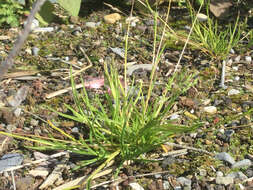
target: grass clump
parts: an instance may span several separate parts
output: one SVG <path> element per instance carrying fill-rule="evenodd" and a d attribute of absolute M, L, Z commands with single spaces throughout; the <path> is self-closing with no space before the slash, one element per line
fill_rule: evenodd
<path fill-rule="evenodd" d="M 194 27 L 193 32 L 191 39 L 200 45 L 200 47 L 206 49 L 209 55 L 210 54 L 212 58 L 215 58 L 219 60 L 225 60 L 227 57 L 231 49 L 235 47 L 239 44 L 242 35 L 242 31 L 240 26 L 239 25 L 239 17 L 237 17 L 237 19 L 233 25 L 229 24 L 223 28 L 220 27 L 217 20 L 215 21 L 208 16 L 208 18 L 206 22 L 202 22 L 198 20 L 197 21 Z"/>
<path fill-rule="evenodd" d="M 132 160 L 139 160 L 143 159 L 142 155 L 155 149 L 167 141 L 173 135 L 192 131 L 198 127 L 199 123 L 191 127 L 175 124 L 167 118 L 169 113 L 177 98 L 195 83 L 193 76 L 182 73 L 170 79 L 164 88 L 163 94 L 160 99 L 155 99 L 151 105 L 150 101 L 147 106 L 142 84 L 141 83 L 134 94 L 132 90 L 127 90 L 123 86 L 122 82 L 117 72 L 111 65 L 109 70 L 105 64 L 105 74 L 108 85 L 108 91 L 101 95 L 96 94 L 94 98 L 90 99 L 85 88 L 82 89 L 80 93 L 76 90 L 73 77 L 71 80 L 75 105 L 76 110 L 70 105 L 65 104 L 66 108 L 73 114 L 68 114 L 57 112 L 60 116 L 82 123 L 84 128 L 89 131 L 87 138 L 81 138 L 77 139 L 50 123 L 52 127 L 63 135 L 66 140 L 59 140 L 53 137 L 47 140 L 37 139 L 39 138 L 29 139 L 25 139 L 34 141 L 39 144 L 38 146 L 28 147 L 37 150 L 66 150 L 73 153 L 87 156 L 87 159 L 83 160 L 76 169 L 92 164 L 102 164 L 92 173 L 89 180 L 112 160 L 118 160 L 119 170 L 125 161 Z M 133 89 L 135 88 L 132 84 L 128 89 Z"/>

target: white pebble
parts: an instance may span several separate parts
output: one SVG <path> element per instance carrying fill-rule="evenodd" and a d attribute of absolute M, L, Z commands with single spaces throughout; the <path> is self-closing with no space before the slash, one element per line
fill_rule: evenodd
<path fill-rule="evenodd" d="M 247 62 L 251 62 L 252 60 L 251 56 L 245 56 L 246 63 Z"/>
<path fill-rule="evenodd" d="M 236 53 L 235 52 L 234 49 L 231 49 L 230 52 L 232 54 Z"/>
<path fill-rule="evenodd" d="M 217 108 L 214 106 L 206 106 L 208 107 L 204 107 L 204 112 L 211 114 L 215 114 L 217 112 Z"/>
<path fill-rule="evenodd" d="M 237 75 L 234 79 L 236 80 L 234 81 L 239 81 L 240 79 L 239 75 L 238 77 Z"/>
<path fill-rule="evenodd" d="M 236 89 L 232 89 L 228 91 L 228 96 L 235 95 L 239 94 L 240 92 L 240 91 Z"/>
<path fill-rule="evenodd" d="M 241 56 L 239 54 L 234 60 L 236 61 L 234 62 L 239 62 L 241 58 Z"/>
<path fill-rule="evenodd" d="M 231 59 L 229 59 L 226 64 L 228 65 L 226 66 L 231 66 L 233 62 L 233 60 Z"/>
<path fill-rule="evenodd" d="M 238 71 L 238 66 L 233 66 L 235 67 L 232 67 L 234 71 Z"/>
<path fill-rule="evenodd" d="M 173 114 L 170 116 L 170 120 L 175 120 L 179 118 L 180 116 L 177 114 Z"/>
<path fill-rule="evenodd" d="M 204 14 L 200 13 L 198 14 L 197 15 L 197 19 L 201 22 L 207 21 L 208 20 L 208 16 Z"/>

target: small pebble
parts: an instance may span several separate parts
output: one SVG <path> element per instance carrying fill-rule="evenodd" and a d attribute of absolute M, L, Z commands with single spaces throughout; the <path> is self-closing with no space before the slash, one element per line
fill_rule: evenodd
<path fill-rule="evenodd" d="M 116 13 L 112 13 L 114 14 L 105 15 L 104 18 L 105 23 L 109 24 L 113 24 L 120 20 L 121 18 L 120 14 Z"/>
<path fill-rule="evenodd" d="M 191 27 L 187 25 L 186 26 L 185 24 L 184 29 L 190 31 L 191 29 Z"/>
<path fill-rule="evenodd" d="M 231 68 L 235 71 L 238 71 L 238 66 L 234 66 Z"/>
<path fill-rule="evenodd" d="M 41 33 L 48 32 L 52 32 L 56 29 L 53 27 L 36 27 L 38 28 L 34 28 L 33 31 L 35 33 Z"/>
<path fill-rule="evenodd" d="M 161 178 L 163 176 L 160 174 L 156 174 L 153 176 L 157 179 Z"/>
<path fill-rule="evenodd" d="M 15 109 L 13 113 L 14 113 L 15 117 L 19 117 L 22 111 L 22 109 L 18 107 L 18 108 Z"/>
<path fill-rule="evenodd" d="M 30 125 L 34 126 L 38 126 L 39 121 L 34 119 L 31 119 L 30 124 Z"/>
<path fill-rule="evenodd" d="M 99 26 L 100 26 L 101 22 L 96 22 L 98 23 L 92 22 L 86 22 L 85 26 L 91 28 L 95 28 Z"/>
<path fill-rule="evenodd" d="M 245 61 L 247 62 L 251 62 L 252 60 L 251 56 L 245 56 Z"/>
<path fill-rule="evenodd" d="M 33 19 L 32 22 L 31 26 L 31 30 L 33 30 L 38 27 L 39 27 L 39 21 L 37 19 Z M 24 23 L 24 28 L 26 26 L 27 22 L 26 20 Z"/>
<path fill-rule="evenodd" d="M 207 175 L 207 171 L 203 169 L 199 169 L 199 175 L 204 177 L 205 176 Z"/>
<path fill-rule="evenodd" d="M 233 164 L 232 167 L 233 168 L 239 168 L 248 167 L 252 165 L 252 164 L 251 160 L 247 159 L 245 159 L 240 161 L 239 161 Z"/>
<path fill-rule="evenodd" d="M 236 132 L 233 130 L 226 130 L 224 134 L 228 137 L 230 137 Z"/>
<path fill-rule="evenodd" d="M 241 58 L 241 56 L 239 54 L 234 60 L 236 61 L 234 62 L 239 62 Z"/>
<path fill-rule="evenodd" d="M 170 188 L 171 187 L 169 182 L 165 180 L 163 183 L 163 189 L 165 190 L 169 190 Z"/>
<path fill-rule="evenodd" d="M 217 154 L 216 153 L 215 158 L 221 160 L 221 161 L 225 161 L 231 164 L 232 166 L 235 162 L 234 158 L 229 155 L 229 154 L 225 152 L 222 152 Z"/>
<path fill-rule="evenodd" d="M 221 128 L 223 129 L 219 129 L 218 131 L 223 134 L 225 133 L 225 129 Z"/>
<path fill-rule="evenodd" d="M 129 183 L 129 187 L 130 186 L 132 190 L 144 190 L 144 188 L 137 183 Z"/>
<path fill-rule="evenodd" d="M 205 112 L 209 114 L 215 114 L 217 112 L 217 108 L 214 106 L 206 106 L 208 107 L 204 107 L 203 111 L 204 109 L 204 113 Z"/>
<path fill-rule="evenodd" d="M 7 131 L 10 132 L 15 131 L 17 127 L 16 125 L 8 124 L 6 127 Z"/>
<path fill-rule="evenodd" d="M 192 138 L 196 138 L 198 133 L 190 133 L 190 137 Z"/>
<path fill-rule="evenodd" d="M 236 89 L 232 89 L 228 91 L 228 96 L 235 95 L 239 94 L 240 92 L 240 91 Z"/>
<path fill-rule="evenodd" d="M 233 60 L 231 59 L 229 59 L 226 64 L 226 66 L 231 66 L 233 62 Z"/>
<path fill-rule="evenodd" d="M 32 50 L 32 55 L 37 56 L 38 56 L 38 53 L 40 49 L 36 47 L 32 47 L 31 52 Z"/>
<path fill-rule="evenodd" d="M 79 129 L 77 127 L 73 127 L 75 128 L 72 128 L 71 132 L 72 130 L 72 133 L 79 133 Z"/>
<path fill-rule="evenodd" d="M 224 186 L 231 184 L 235 183 L 234 182 L 234 181 L 233 177 L 216 177 L 216 184 L 226 185 Z"/>
<path fill-rule="evenodd" d="M 231 48 L 230 52 L 231 54 L 235 54 L 235 52 L 233 48 Z"/>
<path fill-rule="evenodd" d="M 224 174 L 222 173 L 224 172 L 218 171 L 216 173 L 216 177 L 223 177 Z"/>
<path fill-rule="evenodd" d="M 177 178 L 177 182 L 178 182 L 183 186 L 191 186 L 192 181 L 191 180 L 184 177 L 179 177 Z"/>
<path fill-rule="evenodd" d="M 64 56 L 64 61 L 69 61 L 70 59 L 67 55 L 65 58 Z"/>
<path fill-rule="evenodd" d="M 180 116 L 177 114 L 173 114 L 170 116 L 170 120 L 174 120 L 179 119 Z"/>
<path fill-rule="evenodd" d="M 240 79 L 239 75 L 238 77 L 237 75 L 234 79 L 235 81 L 239 81 Z"/>
<path fill-rule="evenodd" d="M 117 47 L 113 48 L 110 48 L 112 51 L 113 52 L 118 55 L 122 58 L 126 57 L 125 56 L 125 50 L 122 48 Z"/>
<path fill-rule="evenodd" d="M 227 175 L 227 177 L 233 177 L 235 180 L 237 178 L 241 180 L 245 180 L 249 178 L 246 176 L 246 175 L 239 171 L 240 172 L 232 172 Z"/>
<path fill-rule="evenodd" d="M 253 168 L 248 168 L 245 173 L 246 173 L 246 174 L 248 178 L 252 178 L 253 176 Z"/>
<path fill-rule="evenodd" d="M 208 16 L 204 14 L 200 13 L 197 14 L 197 19 L 201 22 L 207 21 L 208 20 Z"/>

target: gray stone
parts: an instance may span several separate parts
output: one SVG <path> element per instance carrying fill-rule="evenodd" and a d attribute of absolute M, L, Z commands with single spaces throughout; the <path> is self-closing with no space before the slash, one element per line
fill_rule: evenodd
<path fill-rule="evenodd" d="M 251 160 L 247 159 L 245 159 L 240 161 L 239 161 L 233 164 L 232 167 L 233 168 L 237 168 L 248 167 L 252 165 L 252 164 Z"/>
<path fill-rule="evenodd" d="M 91 28 L 96 28 L 97 27 L 97 23 L 93 22 L 87 22 L 86 21 L 85 26 Z"/>
<path fill-rule="evenodd" d="M 54 27 L 36 27 L 38 28 L 34 28 L 33 31 L 35 33 L 40 33 L 49 32 L 53 32 L 55 30 Z"/>
<path fill-rule="evenodd" d="M 31 28 L 32 32 L 35 28 L 39 27 L 39 21 L 37 19 L 33 19 L 32 21 Z M 27 22 L 26 20 L 24 23 L 24 28 L 26 26 Z"/>
<path fill-rule="evenodd" d="M 234 182 L 234 178 L 232 177 L 216 177 L 216 184 L 227 185 L 235 183 Z"/>
<path fill-rule="evenodd" d="M 224 174 L 222 173 L 224 172 L 218 171 L 216 173 L 217 178 L 218 177 L 223 177 Z"/>
<path fill-rule="evenodd" d="M 225 161 L 231 164 L 232 166 L 235 162 L 235 161 L 229 154 L 225 152 L 222 152 L 217 154 L 216 153 L 215 158 L 222 161 Z"/>
<path fill-rule="evenodd" d="M 30 125 L 34 126 L 38 126 L 39 122 L 39 120 L 31 119 L 30 124 Z"/>
<path fill-rule="evenodd" d="M 206 176 L 207 175 L 207 171 L 203 169 L 199 169 L 199 175 L 202 176 Z"/>
<path fill-rule="evenodd" d="M 19 165 L 23 162 L 23 158 L 24 159 L 22 154 L 15 153 L 11 153 L 9 154 L 5 154 L 0 160 L 0 172 L 1 172 L 9 168 Z"/>
<path fill-rule="evenodd" d="M 32 55 L 37 56 L 38 56 L 38 53 L 40 49 L 36 47 L 32 47 Z"/>
<path fill-rule="evenodd" d="M 170 183 L 168 181 L 164 181 L 163 184 L 163 189 L 165 190 L 169 190 L 170 188 Z"/>
<path fill-rule="evenodd" d="M 184 177 L 181 177 L 177 178 L 177 181 L 183 186 L 191 186 L 192 181 L 191 180 Z"/>
<path fill-rule="evenodd" d="M 74 129 L 73 127 L 71 131 L 74 133 L 79 133 L 79 129 L 76 127 L 74 127 Z"/>
<path fill-rule="evenodd" d="M 234 172 L 230 173 L 225 177 L 233 177 L 235 180 L 237 178 L 243 181 L 244 180 L 248 179 L 248 177 L 246 175 L 239 171 L 240 172 Z"/>

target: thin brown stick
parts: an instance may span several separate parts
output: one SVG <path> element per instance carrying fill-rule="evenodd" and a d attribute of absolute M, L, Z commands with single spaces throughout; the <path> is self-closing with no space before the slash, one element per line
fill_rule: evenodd
<path fill-rule="evenodd" d="M 2 79 L 5 73 L 7 73 L 8 69 L 12 67 L 14 60 L 14 59 L 18 54 L 27 38 L 31 30 L 31 25 L 36 13 L 40 10 L 41 6 L 43 5 L 46 0 L 37 0 L 34 4 L 31 11 L 30 15 L 28 16 L 27 23 L 16 41 L 13 47 L 13 48 L 7 57 L 2 63 L 1 61 L 0 70 L 0 80 Z"/>

